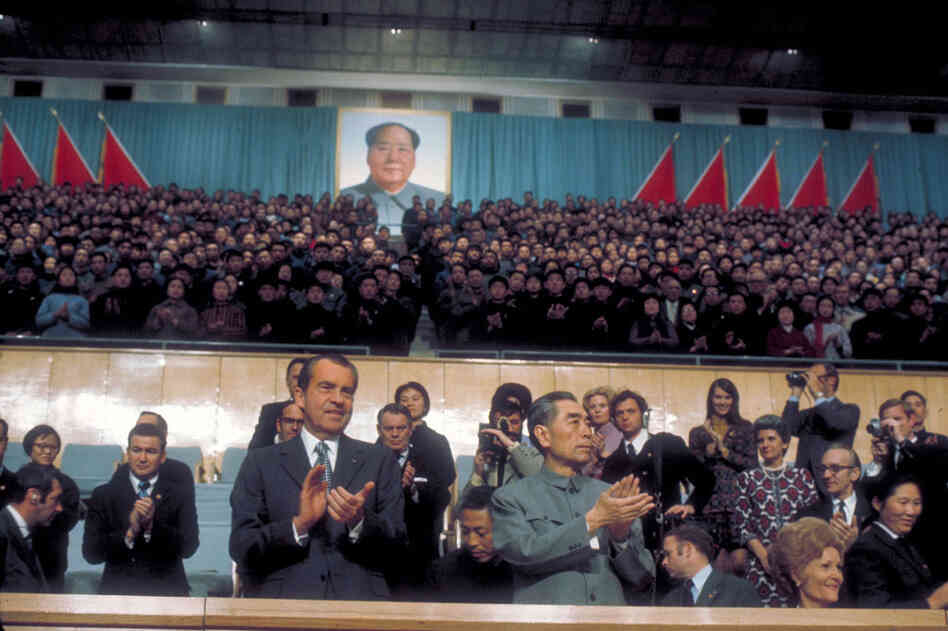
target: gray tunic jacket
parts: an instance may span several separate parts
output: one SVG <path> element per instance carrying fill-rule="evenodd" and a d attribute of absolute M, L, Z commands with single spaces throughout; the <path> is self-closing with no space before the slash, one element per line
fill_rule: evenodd
<path fill-rule="evenodd" d="M 492 497 L 493 535 L 495 549 L 514 568 L 514 602 L 541 604 L 626 605 L 624 589 L 639 591 L 651 584 L 655 573 L 654 559 L 644 546 L 641 522 L 637 519 L 630 528 L 630 535 L 624 547 L 613 543 L 607 528 L 601 528 L 592 539 L 588 534 L 585 516 L 609 484 L 583 476 L 564 477 L 544 468 L 538 473 L 499 488 Z"/>

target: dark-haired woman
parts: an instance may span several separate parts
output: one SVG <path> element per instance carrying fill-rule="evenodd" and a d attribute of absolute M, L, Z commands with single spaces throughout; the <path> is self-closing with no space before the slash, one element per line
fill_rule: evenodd
<path fill-rule="evenodd" d="M 871 526 L 864 530 L 847 553 L 844 569 L 845 582 L 854 607 L 875 609 L 900 608 L 919 609 L 924 608 L 941 609 L 948 608 L 948 583 L 936 584 L 925 559 L 908 539 L 923 509 L 923 500 L 920 485 L 912 476 L 895 476 L 875 486 L 870 493 L 872 506 L 879 516 Z"/>
<path fill-rule="evenodd" d="M 727 552 L 739 548 L 730 528 L 730 513 L 735 500 L 735 480 L 738 474 L 757 465 L 754 433 L 752 424 L 741 416 L 739 410 L 739 394 L 733 382 L 723 377 L 711 383 L 707 399 L 707 417 L 703 424 L 692 429 L 689 434 L 689 446 L 715 475 L 715 486 L 711 498 L 703 511 L 710 532 L 721 549 L 716 563 L 720 569 L 730 569 Z"/>
<path fill-rule="evenodd" d="M 431 561 L 438 557 L 438 546 L 441 533 L 444 527 L 443 517 L 445 509 L 450 502 L 450 487 L 456 476 L 453 457 L 446 437 L 428 427 L 424 419 L 430 409 L 430 398 L 425 387 L 414 381 L 401 384 L 394 393 L 395 402 L 405 407 L 411 414 L 412 435 L 407 454 L 399 458 L 402 471 L 402 485 L 405 490 L 406 503 L 405 518 L 408 525 L 410 549 L 409 568 L 403 568 L 408 576 L 401 577 L 404 582 L 418 584 L 423 580 Z"/>
<path fill-rule="evenodd" d="M 64 267 L 56 274 L 56 283 L 41 304 L 36 315 L 36 324 L 43 337 L 84 337 L 90 326 L 90 315 L 89 302 L 78 292 L 76 272 L 70 267 Z"/>
<path fill-rule="evenodd" d="M 780 529 L 792 520 L 800 510 L 816 502 L 819 496 L 810 472 L 784 460 L 791 436 L 788 428 L 777 415 L 765 415 L 753 423 L 761 465 L 740 473 L 735 480 L 737 498 L 732 515 L 732 529 L 740 544 L 751 553 L 747 556 L 746 577 L 755 587 L 763 605 L 770 607 L 788 606 L 792 603 L 779 591 L 771 576 L 772 569 L 769 562 L 767 549 Z"/>
<path fill-rule="evenodd" d="M 22 443 L 25 452 L 33 463 L 54 469 L 63 490 L 61 498 L 62 511 L 56 515 L 48 526 L 36 526 L 32 533 L 33 546 L 39 560 L 50 591 L 54 593 L 61 593 L 65 591 L 65 575 L 68 565 L 68 555 L 69 533 L 78 522 L 80 513 L 79 488 L 72 478 L 58 470 L 53 463 L 61 450 L 61 440 L 57 431 L 51 426 L 43 424 L 36 426 L 27 432 Z"/>

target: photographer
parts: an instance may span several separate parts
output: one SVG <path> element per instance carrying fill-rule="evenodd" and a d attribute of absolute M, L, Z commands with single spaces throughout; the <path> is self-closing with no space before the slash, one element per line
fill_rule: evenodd
<path fill-rule="evenodd" d="M 886 477 L 908 475 L 919 481 L 924 509 L 911 535 L 912 541 L 918 547 L 936 579 L 943 581 L 948 579 L 948 558 L 941 540 L 943 531 L 948 522 L 948 490 L 948 471 L 944 465 L 948 460 L 948 448 L 937 444 L 929 444 L 911 441 L 912 423 L 904 402 L 898 399 L 889 399 L 880 406 L 879 413 L 881 431 L 886 438 L 889 446 L 889 454 L 883 473 Z"/>
<path fill-rule="evenodd" d="M 799 439 L 795 466 L 809 470 L 816 480 L 821 480 L 815 469 L 820 466 L 823 454 L 831 443 L 839 443 L 852 448 L 860 412 L 858 405 L 842 403 L 836 396 L 839 384 L 839 373 L 832 364 L 817 363 L 802 373 L 794 372 L 786 376 L 791 392 L 782 414 L 782 421 L 793 435 Z M 812 399 L 812 407 L 801 412 L 799 408 L 800 397 L 805 391 Z M 826 495 L 823 486 L 819 483 L 820 493 Z"/>
<path fill-rule="evenodd" d="M 538 450 L 522 437 L 523 417 L 521 407 L 512 401 L 502 399 L 495 402 L 489 414 L 490 423 L 481 426 L 479 446 L 474 458 L 474 470 L 462 493 L 468 492 L 468 488 L 485 485 L 497 487 L 538 472 L 542 469 L 543 457 Z"/>

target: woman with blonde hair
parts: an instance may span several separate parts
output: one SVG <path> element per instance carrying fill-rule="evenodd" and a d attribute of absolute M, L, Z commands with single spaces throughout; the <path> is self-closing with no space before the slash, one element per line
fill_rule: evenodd
<path fill-rule="evenodd" d="M 805 517 L 782 528 L 777 534 L 768 554 L 772 575 L 779 591 L 792 603 L 801 608 L 823 608 L 835 606 L 839 599 L 839 592 L 843 582 L 843 563 L 844 549 L 842 544 L 826 521 L 813 517 Z"/>
<path fill-rule="evenodd" d="M 583 474 L 597 479 L 601 477 L 603 464 L 606 459 L 622 442 L 622 434 L 611 422 L 610 407 L 616 392 L 611 386 L 598 386 L 589 390 L 583 395 L 582 404 L 593 429 L 592 439 L 597 448 L 597 457 L 584 467 Z"/>

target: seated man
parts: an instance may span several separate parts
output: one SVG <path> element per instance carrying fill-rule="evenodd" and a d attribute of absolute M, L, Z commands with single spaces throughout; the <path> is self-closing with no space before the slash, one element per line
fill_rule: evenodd
<path fill-rule="evenodd" d="M 863 523 L 872 513 L 870 503 L 856 490 L 856 483 L 860 477 L 861 465 L 858 456 L 854 450 L 841 444 L 831 444 L 823 455 L 821 464 L 817 469 L 828 495 L 822 500 L 798 512 L 793 520 L 805 517 L 815 517 L 828 521 L 839 539 L 847 550 L 855 542 Z"/>
<path fill-rule="evenodd" d="M 567 392 L 552 392 L 538 399 L 531 407 L 528 416 L 531 439 L 545 456 L 541 472 L 513 482 L 497 490 L 492 498 L 491 513 L 494 520 L 494 542 L 500 556 L 514 567 L 514 603 L 626 605 L 625 589 L 642 590 L 652 583 L 655 569 L 654 561 L 644 545 L 640 518 L 654 508 L 651 496 L 639 492 L 637 480 L 632 475 L 612 485 L 580 475 L 580 471 L 595 455 L 596 449 L 586 414 L 573 395 Z"/>
<path fill-rule="evenodd" d="M 197 516 L 193 491 L 181 482 L 161 474 L 160 466 L 166 459 L 164 438 L 159 428 L 147 423 L 134 425 L 128 436 L 127 456 L 128 475 L 114 476 L 110 482 L 96 488 L 89 502 L 82 547 L 83 557 L 91 564 L 106 563 L 98 592 L 105 594 L 188 596 L 190 590 L 185 574 L 182 560 L 193 555 L 199 545 Z"/>
<path fill-rule="evenodd" d="M 706 531 L 694 525 L 686 524 L 673 529 L 665 537 L 663 543 L 664 556 L 663 565 L 671 576 L 683 581 L 667 594 L 661 604 L 665 606 L 738 607 L 758 607 L 762 606 L 756 591 L 748 581 L 712 568 L 710 561 L 714 556 L 712 538 Z"/>
<path fill-rule="evenodd" d="M 489 510 L 490 502 L 494 489 L 488 486 L 477 486 L 466 491 L 456 507 L 460 529 L 462 547 L 435 562 L 429 575 L 429 585 L 434 592 L 425 595 L 439 602 L 494 603 L 513 603 L 513 571 L 510 564 L 498 557 L 493 544 L 493 523 Z"/>
<path fill-rule="evenodd" d="M 42 593 L 50 591 L 41 568 L 38 556 L 31 543 L 31 534 L 36 526 L 48 526 L 62 510 L 61 500 L 63 489 L 53 468 L 31 463 L 20 468 L 16 475 L 16 490 L 11 494 L 9 505 L 0 509 L 0 592 Z"/>

